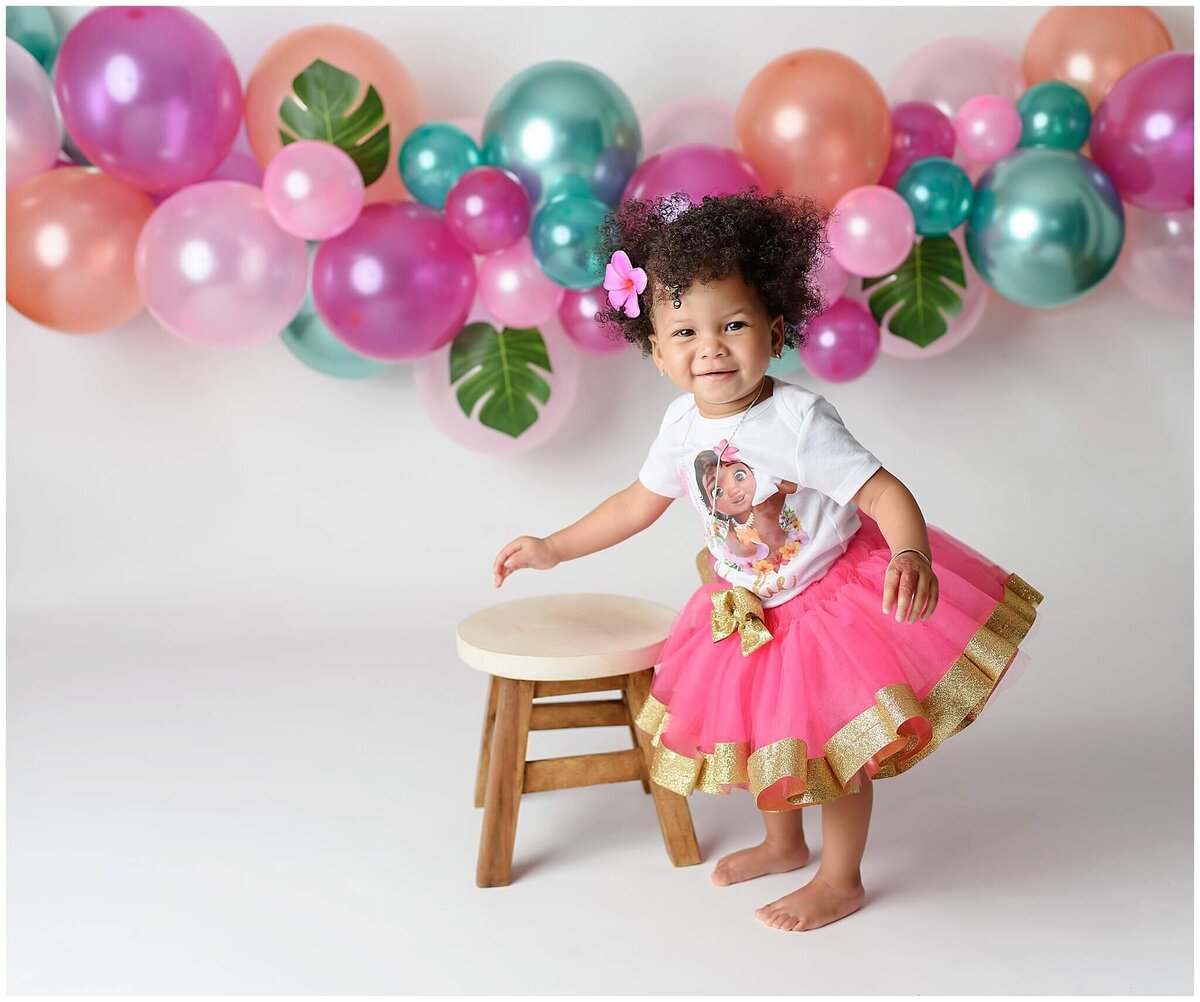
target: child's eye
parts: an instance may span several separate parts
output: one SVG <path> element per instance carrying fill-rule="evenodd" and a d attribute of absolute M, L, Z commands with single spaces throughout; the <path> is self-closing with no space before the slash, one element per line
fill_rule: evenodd
<path fill-rule="evenodd" d="M 726 325 L 729 327 L 736 325 L 740 328 L 746 326 L 745 322 L 739 321 L 733 321 Z"/>
<path fill-rule="evenodd" d="M 746 479 L 747 475 L 744 471 L 738 471 L 735 475 L 735 480 L 739 483 L 743 482 Z"/>
<path fill-rule="evenodd" d="M 724 495 L 724 489 L 720 487 L 714 488 L 713 494 L 714 500 L 722 498 Z"/>
<path fill-rule="evenodd" d="M 688 329 L 681 329 L 674 332 L 672 336 L 677 336 L 685 334 L 690 334 L 692 330 Z"/>

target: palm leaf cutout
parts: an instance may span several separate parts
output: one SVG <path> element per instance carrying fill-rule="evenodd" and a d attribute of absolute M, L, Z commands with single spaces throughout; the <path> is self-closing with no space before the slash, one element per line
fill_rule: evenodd
<path fill-rule="evenodd" d="M 491 324 L 480 322 L 465 326 L 456 337 L 450 353 L 450 382 L 457 385 L 456 394 L 461 409 L 469 418 L 480 399 L 487 397 L 478 415 L 479 422 L 516 439 L 538 421 L 539 413 L 529 398 L 535 398 L 544 405 L 549 402 L 551 391 L 549 384 L 531 367 L 536 366 L 548 373 L 552 371 L 545 342 L 538 330 L 505 328 L 498 333 Z"/>
<path fill-rule="evenodd" d="M 862 290 L 878 287 L 868 300 L 874 320 L 882 325 L 887 314 L 895 307 L 899 307 L 888 319 L 888 329 L 895 335 L 911 341 L 922 348 L 931 344 L 946 332 L 949 320 L 957 316 L 964 304 L 959 291 L 965 291 L 966 281 L 961 251 L 949 235 L 926 238 L 915 244 L 909 255 L 896 271 L 887 275 L 862 279 Z"/>
<path fill-rule="evenodd" d="M 293 94 L 285 97 L 278 112 L 282 121 L 295 135 L 280 129 L 279 134 L 285 146 L 300 139 L 320 140 L 336 145 L 352 158 L 362 174 L 364 185 L 370 185 L 381 176 L 389 161 L 390 147 L 390 126 L 384 123 L 383 104 L 375 88 L 370 86 L 357 110 L 349 111 L 359 89 L 359 81 L 355 76 L 317 58 L 293 80 Z"/>

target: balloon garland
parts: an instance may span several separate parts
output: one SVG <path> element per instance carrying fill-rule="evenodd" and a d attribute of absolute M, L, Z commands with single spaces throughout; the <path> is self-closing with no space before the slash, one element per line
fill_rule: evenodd
<path fill-rule="evenodd" d="M 505 454 L 535 447 L 561 426 L 578 386 L 582 357 L 620 351 L 625 344 L 595 321 L 605 299 L 596 227 L 622 199 L 678 195 L 681 212 L 704 197 L 756 187 L 812 196 L 831 208 L 827 254 L 814 277 L 828 308 L 808 325 L 805 347 L 771 363 L 778 375 L 802 365 L 830 382 L 861 378 L 881 353 L 916 361 L 951 351 L 975 330 L 993 292 L 1032 309 L 1062 306 L 1090 293 L 1112 272 L 1137 297 L 1165 311 L 1192 312 L 1193 55 L 1174 51 L 1166 29 L 1150 8 L 1053 7 L 1032 30 L 1019 60 L 976 37 L 936 39 L 904 60 L 884 91 L 867 69 L 838 51 L 816 48 L 786 52 L 752 76 L 736 104 L 684 96 L 640 121 L 620 86 L 597 68 L 560 59 L 527 67 L 498 90 L 480 120 L 422 121 L 414 82 L 396 58 L 371 36 L 337 25 L 306 26 L 275 41 L 242 86 L 225 45 L 198 16 L 176 7 L 96 8 L 62 35 L 45 7 L 23 7 L 7 11 L 8 303 L 39 325 L 64 333 L 94 333 L 120 326 L 145 307 L 173 335 L 212 348 L 232 348 L 277 336 L 300 363 L 331 378 L 362 379 L 411 361 L 421 401 L 441 431 L 468 448 Z M 250 149 L 234 148 L 243 120 Z"/>

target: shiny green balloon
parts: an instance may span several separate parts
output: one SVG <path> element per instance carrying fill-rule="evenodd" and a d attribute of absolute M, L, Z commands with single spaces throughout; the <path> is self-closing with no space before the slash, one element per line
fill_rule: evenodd
<path fill-rule="evenodd" d="M 1115 265 L 1124 239 L 1124 210 L 1113 183 L 1094 162 L 1074 152 L 1045 148 L 1019 149 L 995 162 L 978 180 L 965 231 L 967 251 L 977 271 L 991 287 L 1010 300 L 1025 306 L 1050 307 L 1072 302 L 1097 285 Z"/>
<path fill-rule="evenodd" d="M 1022 134 L 1017 148 L 1044 147 L 1075 151 L 1079 150 L 1088 137 L 1091 125 L 1091 111 L 1086 98 L 1080 91 L 1061 81 L 1045 81 L 1030 88 L 1018 99 L 1015 106 L 1022 119 Z"/>
<path fill-rule="evenodd" d="M 449 191 L 463 174 L 482 163 L 481 154 L 473 139 L 462 129 L 449 123 L 431 122 L 419 126 L 408 135 L 400 149 L 398 157 L 399 172 L 406 186 L 415 199 L 434 208 L 443 209 Z"/>
<path fill-rule="evenodd" d="M 586 290 L 600 285 L 604 279 L 604 263 L 599 259 L 600 227 L 609 209 L 598 199 L 574 195 L 566 195 L 549 202 L 535 216 L 531 227 L 530 238 L 534 255 L 544 273 L 555 282 L 569 289 Z"/>
<path fill-rule="evenodd" d="M 61 33 L 55 24 L 47 7 L 41 6 L 7 6 L 6 11 L 6 35 L 31 53 L 49 74 L 53 66 L 62 40 Z"/>
<path fill-rule="evenodd" d="M 535 211 L 561 195 L 587 195 L 611 207 L 617 204 L 641 154 L 641 135 L 637 117 L 630 101 L 610 78 L 585 64 L 567 61 L 550 61 L 527 68 L 507 83 L 488 106 L 482 129 L 484 162 L 511 170 L 526 187 Z"/>
<path fill-rule="evenodd" d="M 902 174 L 895 184 L 895 191 L 902 196 L 913 212 L 916 232 L 924 236 L 938 236 L 948 234 L 966 219 L 971 206 L 973 191 L 970 179 L 961 167 L 946 157 L 926 157 L 913 162 Z"/>

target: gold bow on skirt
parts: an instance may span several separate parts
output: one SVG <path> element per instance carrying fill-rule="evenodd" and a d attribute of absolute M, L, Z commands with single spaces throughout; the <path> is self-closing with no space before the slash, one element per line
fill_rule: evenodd
<path fill-rule="evenodd" d="M 741 652 L 744 658 L 773 639 L 763 620 L 764 612 L 761 600 L 755 593 L 740 585 L 711 594 L 713 606 L 712 621 L 712 635 L 714 644 L 729 636 L 736 630 L 741 636 Z"/>

